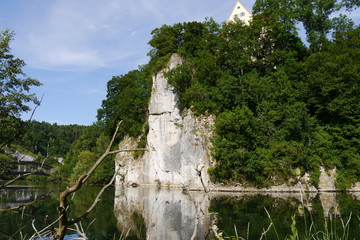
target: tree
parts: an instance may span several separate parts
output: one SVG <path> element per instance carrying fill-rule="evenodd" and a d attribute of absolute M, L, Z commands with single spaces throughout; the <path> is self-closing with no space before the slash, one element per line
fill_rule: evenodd
<path fill-rule="evenodd" d="M 345 8 L 350 11 L 360 6 L 359 0 L 291 0 L 287 1 L 283 0 L 257 0 L 253 9 L 254 16 L 260 15 L 263 20 L 268 19 L 276 19 L 282 23 L 284 27 L 293 31 L 296 31 L 297 23 L 302 23 L 306 33 L 308 43 L 310 44 L 310 51 L 315 52 L 321 50 L 324 44 L 328 43 L 330 34 L 342 29 L 345 30 L 349 30 L 349 26 L 353 25 L 353 22 L 344 15 L 340 15 L 340 17 L 336 17 L 337 13 L 342 9 Z"/>
<path fill-rule="evenodd" d="M 23 70 L 22 70 L 25 65 L 24 61 L 15 57 L 11 53 L 10 43 L 13 39 L 14 33 L 8 30 L 4 30 L 0 32 L 0 130 L 0 149 L 16 136 L 20 135 L 23 129 L 23 123 L 20 119 L 20 115 L 21 113 L 30 111 L 30 107 L 26 104 L 31 103 L 40 104 L 34 93 L 30 93 L 30 87 L 35 86 L 40 86 L 41 84 L 38 80 L 27 77 Z"/>
<path fill-rule="evenodd" d="M 107 98 L 102 102 L 102 106 L 98 111 L 98 120 L 103 120 L 106 125 L 106 129 L 108 134 L 114 131 L 117 121 L 123 121 L 119 134 L 120 140 L 125 134 L 125 133 L 131 136 L 139 136 L 142 132 L 143 126 L 145 122 L 148 104 L 150 98 L 151 86 L 151 75 L 147 66 L 145 66 L 137 70 L 131 71 L 125 75 L 119 76 L 114 76 L 107 84 Z"/>

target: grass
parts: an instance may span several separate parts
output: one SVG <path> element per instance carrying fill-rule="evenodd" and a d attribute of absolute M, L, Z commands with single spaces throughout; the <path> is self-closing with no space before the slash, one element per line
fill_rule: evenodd
<path fill-rule="evenodd" d="M 291 235 L 287 236 L 284 240 L 350 240 L 354 240 L 349 238 L 349 224 L 352 218 L 351 214 L 345 222 L 341 217 L 340 219 L 341 223 L 341 227 L 337 227 L 335 219 L 329 218 L 325 218 L 324 226 L 324 230 L 317 230 L 312 219 L 309 226 L 304 226 L 306 227 L 304 235 L 300 235 L 296 223 L 296 215 L 292 215 L 291 231 Z M 270 215 L 266 209 L 265 210 L 270 221 L 270 223 L 267 229 L 264 229 L 259 239 L 259 240 L 268 239 L 274 239 L 272 238 L 268 238 L 268 233 L 271 229 L 275 232 L 276 240 L 283 240 L 283 239 L 280 238 L 275 225 Z M 214 234 L 216 239 L 221 240 L 229 239 L 234 240 L 249 240 L 249 227 L 248 230 L 247 238 L 238 236 L 236 226 L 234 226 L 235 232 L 235 236 L 228 236 L 224 233 L 220 231 L 221 233 Z"/>
<path fill-rule="evenodd" d="M 327 216 L 324 216 L 324 222 L 319 224 L 319 219 L 314 220 L 315 216 L 309 212 L 305 212 L 305 205 L 302 198 L 302 204 L 303 208 L 291 216 L 290 233 L 286 236 L 280 237 L 276 224 L 273 220 L 268 210 L 265 207 L 264 209 L 270 222 L 267 228 L 263 228 L 261 235 L 258 239 L 261 240 L 269 239 L 282 240 L 354 240 L 358 237 L 350 236 L 350 222 L 353 221 L 359 220 L 360 223 L 360 217 L 358 216 L 354 219 L 351 213 L 346 219 L 339 217 L 335 214 L 331 214 Z M 214 239 L 225 240 L 223 239 L 249 240 L 250 228 L 248 224 L 246 237 L 244 236 L 238 236 L 238 232 L 234 224 L 235 235 L 230 236 L 216 227 L 211 229 L 218 231 L 214 235 Z M 303 220 L 299 222 L 299 215 L 303 216 Z"/>

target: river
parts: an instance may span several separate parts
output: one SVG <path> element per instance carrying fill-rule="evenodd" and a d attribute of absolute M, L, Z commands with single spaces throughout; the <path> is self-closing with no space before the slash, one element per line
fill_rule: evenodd
<path fill-rule="evenodd" d="M 246 239 L 260 239 L 263 232 L 269 229 L 264 239 L 284 239 L 293 233 L 290 226 L 295 226 L 301 239 L 303 235 L 310 234 L 335 233 L 339 235 L 343 234 L 343 225 L 351 217 L 346 229 L 350 239 L 360 239 L 360 193 L 349 194 L 331 193 L 312 194 L 276 193 L 259 194 L 255 193 L 225 193 L 211 192 L 206 196 L 201 192 L 184 193 L 181 189 L 175 189 L 148 187 L 126 187 L 116 186 L 107 190 L 94 210 L 82 223 L 68 232 L 68 238 L 79 237 L 84 233 L 88 239 L 120 239 L 121 234 L 128 234 L 128 239 L 190 239 L 193 234 L 196 221 L 198 218 L 197 239 L 216 239 L 209 229 L 216 225 L 219 233 L 226 237 L 240 236 Z M 31 201 L 40 197 L 44 194 L 51 192 L 49 196 L 41 201 L 26 207 L 22 212 L 0 212 L 0 239 L 28 239 L 34 234 L 34 227 L 39 231 L 46 226 L 45 217 L 48 216 L 48 222 L 56 221 L 57 217 L 58 198 L 60 191 L 65 190 L 65 185 L 50 184 L 31 182 L 20 182 L 15 186 L 0 193 L 0 208 L 8 208 Z M 70 217 L 76 217 L 85 212 L 92 203 L 101 187 L 91 186 L 85 186 L 74 195 L 70 204 L 69 210 Z"/>

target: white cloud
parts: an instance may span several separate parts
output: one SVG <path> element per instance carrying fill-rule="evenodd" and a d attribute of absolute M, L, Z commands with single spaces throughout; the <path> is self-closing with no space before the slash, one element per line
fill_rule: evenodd
<path fill-rule="evenodd" d="M 201 0 L 197 1 L 189 0 L 136 0 L 55 0 L 43 2 L 37 6 L 33 0 L 22 3 L 31 6 L 31 10 L 23 12 L 17 16 L 18 25 L 23 25 L 21 39 L 17 39 L 17 52 L 21 53 L 21 57 L 32 67 L 40 69 L 55 70 L 70 70 L 87 71 L 108 66 L 118 66 L 120 61 L 135 55 L 143 59 L 149 48 L 146 43 L 150 37 L 150 32 L 154 27 L 159 27 L 163 24 L 172 24 L 177 22 L 197 20 L 202 21 L 206 17 L 219 17 L 218 21 L 224 21 L 236 0 L 227 2 L 212 0 Z M 359 20 L 360 10 L 356 10 L 351 15 Z M 246 2 L 249 6 L 254 0 Z"/>
<path fill-rule="evenodd" d="M 98 68 L 121 65 L 120 61 L 133 56 L 143 59 L 149 49 L 147 45 L 151 30 L 164 24 L 173 24 L 177 22 L 197 20 L 203 21 L 205 17 L 220 13 L 227 16 L 233 6 L 232 2 L 226 4 L 213 0 L 203 0 L 199 1 L 187 0 L 175 0 L 171 1 L 165 0 L 82 0 L 52 0 L 41 4 L 37 9 L 36 5 L 32 5 L 32 11 L 24 11 L 24 15 L 20 14 L 19 21 L 24 24 L 21 39 L 16 39 L 18 48 L 17 50 L 30 67 L 41 69 L 61 71 L 90 71 Z M 34 1 L 29 1 L 25 4 L 30 4 Z"/>
<path fill-rule="evenodd" d="M 49 8 L 49 12 L 40 19 L 35 19 L 31 21 L 32 27 L 28 30 L 27 39 L 23 39 L 21 49 L 22 53 L 26 55 L 27 62 L 34 67 L 43 69 L 64 70 L 68 69 L 73 70 L 89 70 L 98 68 L 130 56 L 138 51 L 136 44 L 141 40 L 136 37 L 143 38 L 135 28 L 130 26 L 136 24 L 133 19 L 136 15 L 140 16 L 149 10 L 154 12 L 154 7 L 150 4 L 145 4 L 140 12 L 134 1 L 122 4 L 115 0 L 103 1 L 74 1 L 64 0 L 54 2 Z M 131 46 L 135 44 L 135 48 Z"/>

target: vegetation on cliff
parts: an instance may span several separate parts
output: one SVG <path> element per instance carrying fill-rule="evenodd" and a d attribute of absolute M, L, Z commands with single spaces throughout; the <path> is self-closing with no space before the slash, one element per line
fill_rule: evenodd
<path fill-rule="evenodd" d="M 108 87 L 108 97 L 99 113 L 100 118 L 109 122 L 122 119 L 136 120 L 136 129 L 140 130 L 144 120 L 148 98 L 144 98 L 138 102 L 137 108 L 125 107 L 132 98 L 122 101 L 128 92 L 139 92 L 137 96 L 144 97 L 150 88 L 148 79 L 150 75 L 162 69 L 172 54 L 177 53 L 185 60 L 185 64 L 167 73 L 170 83 L 174 86 L 179 97 L 179 109 L 191 108 L 198 114 L 211 113 L 217 115 L 215 130 L 216 135 L 213 139 L 213 156 L 217 163 L 209 172 L 214 182 L 236 181 L 249 183 L 258 186 L 264 186 L 286 182 L 295 176 L 297 171 L 313 173 L 313 181 L 316 185 L 319 166 L 338 169 L 338 187 L 347 188 L 352 183 L 360 181 L 360 153 L 359 90 L 360 28 L 343 15 L 331 18 L 342 6 L 351 9 L 358 7 L 357 2 L 343 1 L 329 1 L 325 3 L 294 1 L 288 1 L 286 8 L 283 1 L 257 1 L 254 7 L 254 17 L 249 26 L 241 22 L 231 22 L 220 25 L 210 19 L 202 23 L 198 22 L 178 23 L 172 26 L 165 25 L 154 30 L 150 42 L 152 49 L 148 54 L 151 58 L 146 68 L 148 73 L 125 86 L 119 84 L 135 74 L 133 73 L 111 80 L 110 87 L 116 80 L 120 88 L 115 89 Z M 304 26 L 307 40 L 301 39 L 297 27 L 300 23 Z M 118 111 L 122 109 L 131 109 L 131 113 Z M 138 86 L 133 82 L 144 82 Z"/>
<path fill-rule="evenodd" d="M 152 75 L 165 67 L 171 55 L 177 52 L 184 60 L 184 64 L 170 71 L 166 75 L 179 97 L 179 109 L 191 109 L 197 115 L 209 113 L 216 115 L 212 153 L 217 164 L 208 170 L 214 182 L 243 182 L 257 186 L 264 186 L 286 182 L 294 178 L 298 171 L 312 173 L 312 180 L 316 184 L 320 166 L 338 169 L 338 188 L 348 188 L 352 183 L 360 181 L 360 149 L 359 90 L 360 28 L 338 10 L 351 10 L 359 6 L 358 1 L 343 0 L 309 1 L 297 0 L 293 1 L 259 0 L 254 5 L 252 21 L 248 26 L 239 21 L 219 24 L 210 19 L 203 22 L 188 22 L 162 26 L 152 31 L 150 58 L 149 63 L 124 75 L 114 76 L 108 83 L 107 96 L 98 112 L 98 123 L 86 128 L 75 126 L 66 129 L 44 124 L 37 133 L 27 134 L 18 144 L 43 155 L 65 155 L 65 165 L 57 168 L 54 175 L 67 179 L 76 178 L 77 173 L 82 171 L 83 167 L 94 160 L 107 144 L 117 122 L 124 121 L 119 132 L 118 141 L 127 134 L 133 137 L 142 136 L 139 148 L 146 145 L 146 128 L 147 110 L 150 96 Z M 30 86 L 40 84 L 35 80 L 25 77 L 20 94 L 1 95 L 1 124 L 7 124 L 0 136 L 3 140 L 20 128 L 10 124 L 17 124 L 19 113 L 30 109 L 23 103 L 38 102 L 33 94 L 21 94 L 28 91 Z M 21 68 L 24 63 L 10 55 L 8 43 L 12 37 L 12 33 L 4 32 L 2 42 L 3 60 L 15 65 L 15 76 L 22 76 Z M 111 158 L 93 182 L 106 181 L 112 174 L 113 162 Z M 11 76 L 5 74 L 12 69 L 1 70 L 1 86 L 11 90 Z M 298 26 L 303 26 L 305 33 L 303 37 L 299 34 Z M 28 126 L 35 129 L 39 123 L 33 122 Z M 43 133 L 51 128 L 54 133 Z M 10 96 L 19 96 L 18 101 Z"/>

